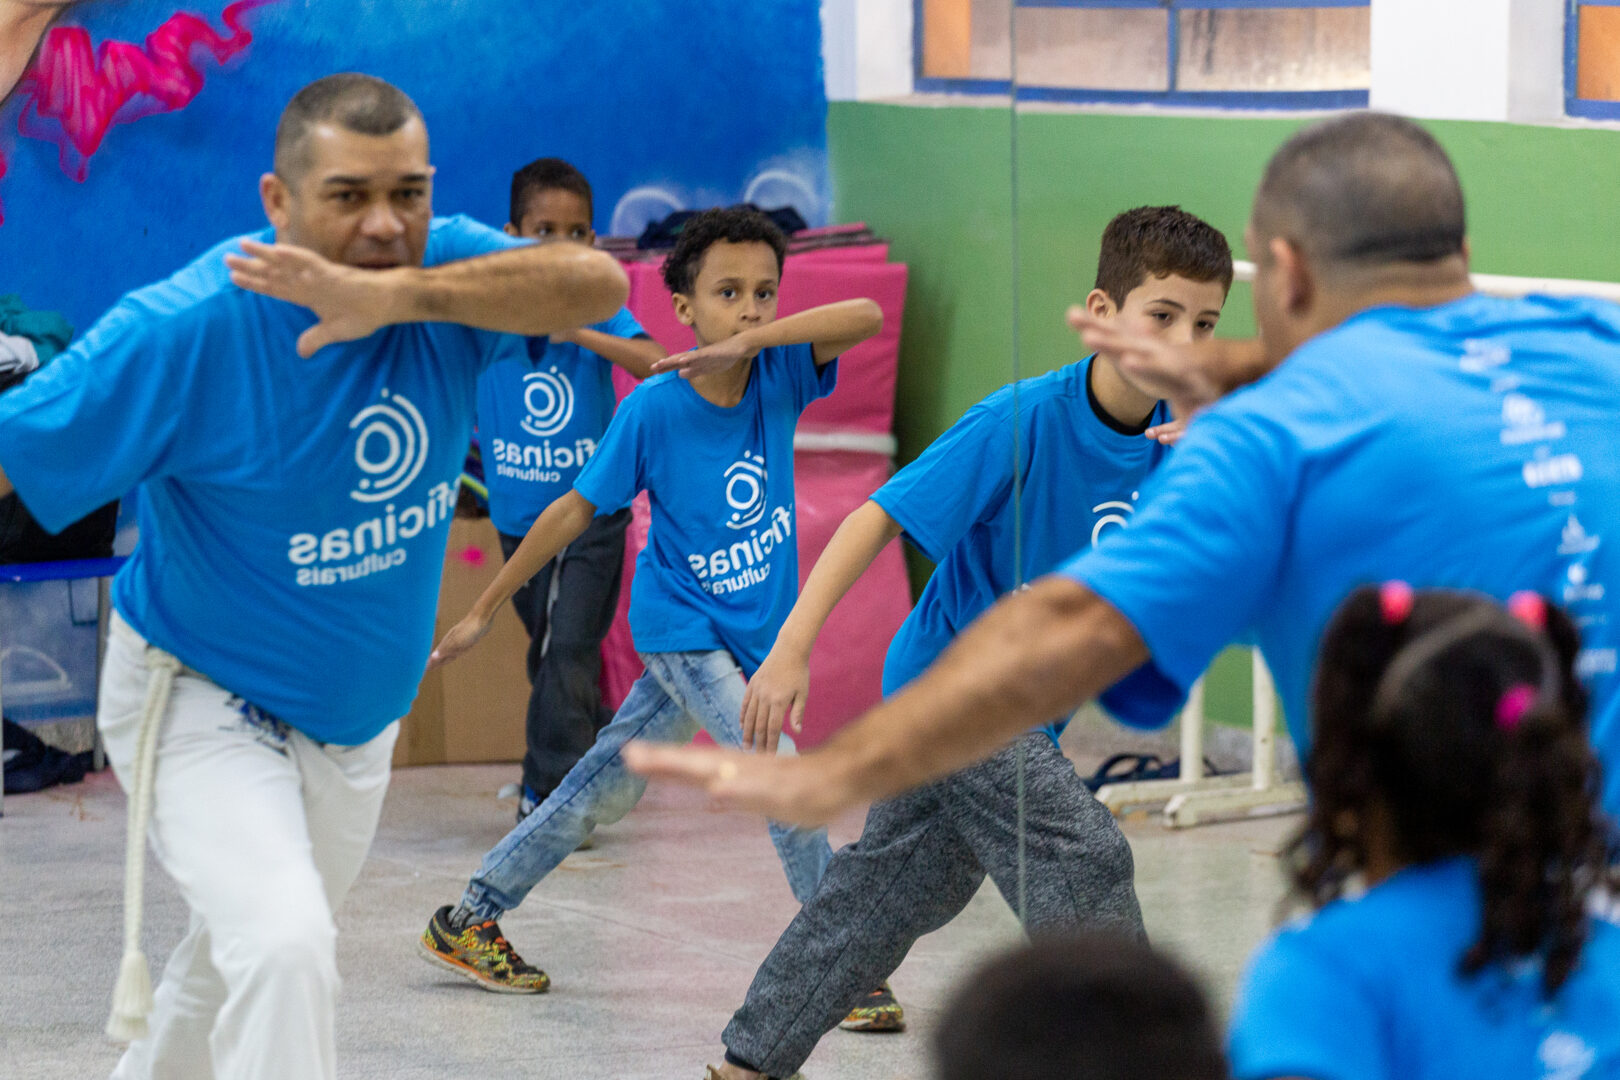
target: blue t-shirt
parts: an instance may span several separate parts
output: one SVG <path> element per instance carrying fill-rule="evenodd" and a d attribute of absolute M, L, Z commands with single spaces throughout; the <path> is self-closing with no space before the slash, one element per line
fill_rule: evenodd
<path fill-rule="evenodd" d="M 128 294 L 50 367 L 0 398 L 0 463 L 33 515 L 53 531 L 139 487 L 139 542 L 112 586 L 115 608 L 140 634 L 223 687 L 320 741 L 349 745 L 369 740 L 409 709 L 431 645 L 443 558 L 474 409 L 477 376 L 490 361 L 522 340 L 449 323 L 404 323 L 300 359 L 294 343 L 316 320 L 307 309 L 239 289 L 230 283 L 223 255 L 240 247 L 231 239 L 168 279 Z M 516 243 L 499 232 L 460 217 L 433 221 L 424 258 L 429 266 L 503 249 Z"/>
<path fill-rule="evenodd" d="M 538 337 L 527 339 L 523 354 L 491 365 L 480 380 L 478 390 L 478 434 L 483 454 L 491 520 L 498 531 L 523 536 L 550 503 L 571 489 L 580 470 L 595 451 L 613 415 L 616 402 L 611 362 L 579 345 Z M 589 328 L 625 339 L 647 336 L 629 309 L 622 309 L 612 318 Z"/>
<path fill-rule="evenodd" d="M 1615 694 L 1620 582 L 1612 573 L 1620 526 L 1620 307 L 1599 301 L 1470 297 L 1432 309 L 1380 308 L 1367 311 L 1302 346 L 1271 374 L 1219 403 L 1196 421 L 1147 489 L 1132 528 L 1063 568 L 1107 600 L 1135 626 L 1152 653 L 1155 671 L 1188 687 L 1223 645 L 1252 631 L 1275 675 L 1292 736 L 1303 752 L 1308 748 L 1307 701 L 1318 644 L 1330 616 L 1354 587 L 1396 578 L 1420 587 L 1471 588 L 1502 599 L 1521 589 L 1537 589 L 1564 604 L 1579 624 L 1585 644 L 1578 665 L 1592 692 L 1591 736 L 1606 766 L 1605 807 L 1620 811 L 1620 695 Z"/>
<path fill-rule="evenodd" d="M 1239 990 L 1228 1048 L 1234 1080 L 1262 1080 L 1296 1076 L 1322 1080 L 1606 1080 L 1620 1076 L 1620 925 L 1594 917 L 1576 970 L 1550 1001 L 1543 998 L 1540 967 L 1533 961 L 1491 966 L 1471 977 L 1460 974 L 1460 960 L 1479 935 L 1483 910 L 1474 861 L 1458 858 L 1404 869 L 1357 899 L 1334 901 L 1308 919 L 1282 929 L 1254 955 Z"/>
<path fill-rule="evenodd" d="M 621 404 L 598 449 L 576 481 L 575 489 L 603 515 L 623 508 L 642 490 L 648 491 L 651 510 L 649 540 L 636 562 L 629 616 L 634 644 L 644 653 L 727 649 L 749 677 L 764 659 L 795 600 L 799 586 L 793 475 L 793 435 L 800 414 L 810 403 L 834 390 L 837 362 L 817 367 L 809 344 L 763 349 L 755 359 L 742 402 L 728 409 L 709 402 L 674 372 L 643 381 Z"/>
<path fill-rule="evenodd" d="M 1117 430 L 1099 416 L 1088 394 L 1090 359 L 1004 387 L 985 398 L 870 497 L 902 527 L 906 538 L 938 565 L 918 601 L 891 643 L 884 666 L 883 694 L 893 694 L 929 666 L 957 634 L 1002 596 L 1024 582 L 1053 571 L 1081 548 L 1089 547 L 1128 523 L 1135 511 L 1140 485 L 1165 456 L 1165 448 L 1156 441 Z M 1154 408 L 1149 425 L 1169 421 L 1163 403 Z M 1021 488 L 1014 507 L 1014 435 Z M 1055 740 L 1061 724 L 1047 729 Z M 1127 711 L 1135 699 L 1125 697 Z"/>

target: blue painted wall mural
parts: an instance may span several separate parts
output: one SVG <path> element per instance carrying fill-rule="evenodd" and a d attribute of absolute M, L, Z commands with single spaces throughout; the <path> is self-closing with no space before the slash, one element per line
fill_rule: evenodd
<path fill-rule="evenodd" d="M 167 274 L 220 237 L 263 226 L 256 179 L 268 167 L 278 112 L 298 86 L 332 71 L 359 69 L 394 81 L 414 97 L 426 115 L 437 168 L 435 209 L 504 222 L 510 173 L 534 156 L 557 155 L 579 164 L 596 187 L 597 230 L 623 236 L 674 209 L 740 201 L 796 206 L 812 224 L 824 223 L 828 198 L 818 0 L 260 0 L 83 0 L 77 3 L 0 0 L 0 293 L 17 292 L 30 307 L 60 310 L 81 330 L 124 291 Z"/>

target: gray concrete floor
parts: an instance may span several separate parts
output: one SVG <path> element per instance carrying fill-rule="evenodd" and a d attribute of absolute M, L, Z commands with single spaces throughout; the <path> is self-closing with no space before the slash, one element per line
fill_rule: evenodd
<path fill-rule="evenodd" d="M 761 823 L 712 811 L 698 794 L 656 785 L 629 818 L 599 833 L 596 849 L 575 854 L 501 925 L 521 953 L 553 976 L 554 990 L 539 998 L 491 995 L 416 959 L 413 941 L 436 906 L 454 901 L 483 852 L 505 834 L 513 807 L 491 794 L 516 772 L 512 766 L 414 768 L 397 772 L 371 859 L 339 916 L 339 966 L 345 980 L 338 1018 L 340 1075 L 347 1078 L 698 1078 L 723 1052 L 717 1037 L 795 906 Z M 101 1033 L 120 954 L 125 799 L 109 771 L 72 787 L 6 799 L 0 842 L 0 1078 L 23 1080 L 106 1076 L 118 1055 Z M 1125 822 L 1137 859 L 1137 884 L 1151 936 L 1198 972 L 1223 1013 L 1244 958 L 1271 924 L 1282 886 L 1276 852 L 1296 823 L 1292 818 L 1260 820 L 1169 833 L 1152 818 Z M 988 954 L 1019 940 L 1018 923 L 989 884 L 954 923 L 920 942 L 892 981 L 913 1023 L 900 1035 L 829 1034 L 805 1067 L 810 1080 L 924 1080 L 929 1074 L 928 1039 L 950 989 Z M 185 926 L 185 909 L 168 878 L 149 863 L 145 942 L 156 971 Z M 855 838 L 861 819 L 853 815 L 833 828 L 834 845 Z"/>

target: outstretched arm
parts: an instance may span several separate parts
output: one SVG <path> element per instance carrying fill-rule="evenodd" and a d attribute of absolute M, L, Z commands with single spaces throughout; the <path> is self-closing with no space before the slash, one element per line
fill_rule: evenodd
<path fill-rule="evenodd" d="M 626 371 L 638 380 L 650 377 L 654 364 L 668 355 L 665 348 L 649 336 L 627 338 L 584 327 L 573 330 L 556 332 L 550 335 L 553 341 L 571 342 L 593 352 Z"/>
<path fill-rule="evenodd" d="M 1050 576 L 1000 601 L 960 635 L 935 664 L 901 691 L 816 749 L 798 757 L 747 755 L 740 752 L 631 743 L 624 750 L 625 761 L 637 772 L 702 787 L 722 803 L 795 824 L 821 824 L 856 804 L 889 796 L 946 775 L 984 757 L 1019 734 L 1092 698 L 1147 660 L 1147 649 L 1133 626 L 1107 602 L 1070 577 Z"/>
<path fill-rule="evenodd" d="M 1182 422 L 1225 395 L 1266 375 L 1282 360 L 1269 355 L 1260 339 L 1213 339 L 1184 345 L 1174 344 L 1153 335 L 1094 318 L 1084 308 L 1076 306 L 1068 312 L 1068 324 L 1081 335 L 1087 348 L 1114 356 L 1122 372 L 1135 385 L 1170 402 L 1174 415 Z M 1149 431 L 1149 437 L 1158 437 L 1170 424 Z"/>
<path fill-rule="evenodd" d="M 764 348 L 807 343 L 813 346 L 814 361 L 818 367 L 828 364 L 844 352 L 880 332 L 883 325 L 882 309 L 873 301 L 865 298 L 837 302 L 810 309 L 743 332 L 723 341 L 668 357 L 653 365 L 653 374 L 677 369 L 688 377 L 726 369 L 739 362 L 753 357 Z"/>
<path fill-rule="evenodd" d="M 622 306 L 628 294 L 628 278 L 613 256 L 577 245 L 528 245 L 434 266 L 369 270 L 340 265 L 298 246 L 243 240 L 243 255 L 226 255 L 232 281 L 239 287 L 310 308 L 321 320 L 299 338 L 298 353 L 307 357 L 325 345 L 362 338 L 387 325 L 414 322 L 451 322 L 504 333 L 541 336 L 607 319 Z"/>
<path fill-rule="evenodd" d="M 496 611 L 526 582 L 587 528 L 595 513 L 595 507 L 575 491 L 571 490 L 551 503 L 530 528 L 522 542 L 462 620 L 449 630 L 429 658 L 429 669 L 449 662 L 474 645 L 487 631 Z"/>
<path fill-rule="evenodd" d="M 794 606 L 764 661 L 748 684 L 742 710 L 743 747 L 774 754 L 785 721 L 796 733 L 800 728 L 808 693 L 810 652 L 832 610 L 890 541 L 901 534 L 901 527 L 878 503 L 868 500 L 844 520 L 816 562 Z"/>

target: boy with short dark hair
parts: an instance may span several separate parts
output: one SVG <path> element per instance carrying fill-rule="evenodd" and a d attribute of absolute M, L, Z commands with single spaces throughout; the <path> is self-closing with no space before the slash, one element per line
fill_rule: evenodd
<path fill-rule="evenodd" d="M 1026 735 L 988 760 L 925 788 L 873 805 L 860 840 L 834 854 L 822 884 L 774 947 L 725 1033 L 726 1064 L 709 1075 L 725 1080 L 791 1076 L 834 1024 L 857 1030 L 899 1030 L 904 1017 L 884 983 L 918 938 L 955 918 L 988 875 L 1014 904 L 1020 893 L 1020 790 L 1024 791 L 1025 926 L 1031 933 L 1099 927 L 1138 936 L 1143 933 L 1130 849 L 1109 811 L 1094 799 L 1057 746 L 1059 723 Z M 890 541 L 902 534 L 938 566 L 891 645 L 884 668 L 883 693 L 890 696 L 930 665 L 958 632 L 1005 593 L 1057 566 L 1129 520 L 1139 487 L 1167 452 L 1149 433 L 1170 420 L 1164 404 L 1126 381 L 1112 357 L 1099 354 L 992 393 L 846 518 L 813 569 L 800 598 L 748 688 L 744 708 L 744 745 L 769 743 L 786 723 L 796 730 L 808 690 L 809 651 L 834 606 Z M 1188 342 L 1212 335 L 1233 276 L 1230 248 L 1218 230 L 1175 207 L 1142 207 L 1117 216 L 1104 232 L 1096 287 L 1086 299 L 1092 315 Z M 1129 721 L 1157 685 L 1128 678 L 1102 697 L 1103 703 Z"/>
<path fill-rule="evenodd" d="M 956 992 L 935 1033 L 936 1080 L 978 1080 L 998 1076 L 1010 1080 L 1227 1080 L 1228 1072 L 1211 1009 L 1200 987 L 1180 966 L 1139 941 L 1101 932 L 1046 939 L 1020 947 L 981 966 Z"/>
<path fill-rule="evenodd" d="M 587 327 L 526 340 L 527 350 L 488 367 L 478 385 L 478 427 L 492 520 L 508 560 L 540 512 L 570 487 L 600 442 L 615 410 L 614 364 L 641 380 L 666 353 L 625 307 L 610 319 Z M 526 717 L 526 746 L 517 816 L 519 822 L 545 799 L 589 747 L 608 717 L 600 692 L 601 647 L 616 610 L 630 510 L 599 516 L 513 593 L 512 603 L 531 639 L 526 661 L 531 690 Z M 573 165 L 556 158 L 540 158 L 517 171 L 512 178 L 508 234 L 546 243 L 594 244 L 592 192 L 588 181 Z"/>
<path fill-rule="evenodd" d="M 595 514 L 624 508 L 643 489 L 650 495 L 652 518 L 648 544 L 638 558 L 630 611 L 631 632 L 647 669 L 613 719 L 553 793 L 488 854 L 457 907 L 439 908 L 420 940 L 425 957 L 499 993 L 539 993 L 550 984 L 544 973 L 524 963 L 503 937 L 495 919 L 513 907 L 599 824 L 618 820 L 638 802 L 646 782 L 624 768 L 618 749 L 631 738 L 681 743 L 703 728 L 721 745 L 739 746 L 743 688 L 771 644 L 798 591 L 792 441 L 799 415 L 811 402 L 833 391 L 837 355 L 878 332 L 883 314 L 870 299 L 842 301 L 776 320 L 777 291 L 785 255 L 784 236 L 762 214 L 741 208 L 706 212 L 691 219 L 663 270 L 679 320 L 694 329 L 698 348 L 655 364 L 656 375 L 628 396 L 572 489 L 549 505 L 472 610 L 439 644 L 431 663 L 447 663 L 484 634 L 495 611 L 535 571 L 587 528 Z M 770 830 L 794 894 L 802 903 L 814 890 L 831 853 L 823 831 L 772 826 Z"/>

